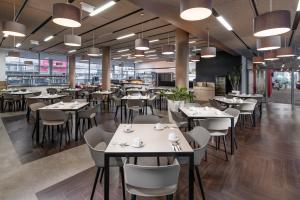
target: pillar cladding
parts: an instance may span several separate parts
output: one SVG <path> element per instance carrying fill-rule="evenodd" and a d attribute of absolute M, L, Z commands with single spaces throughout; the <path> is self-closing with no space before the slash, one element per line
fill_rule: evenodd
<path fill-rule="evenodd" d="M 188 88 L 188 83 L 189 59 L 189 33 L 184 31 L 180 29 L 176 29 L 176 65 L 176 80 L 175 82 L 177 87 L 184 87 Z"/>
<path fill-rule="evenodd" d="M 111 82 L 110 78 L 110 74 L 111 58 L 111 54 L 110 47 L 104 47 L 102 50 L 102 82 L 102 89 L 105 90 L 109 90 L 110 88 L 110 82 Z"/>
<path fill-rule="evenodd" d="M 69 87 L 71 88 L 75 88 L 75 59 L 76 61 L 75 57 L 76 59 L 75 53 L 74 55 L 70 55 L 68 56 L 69 72 Z"/>

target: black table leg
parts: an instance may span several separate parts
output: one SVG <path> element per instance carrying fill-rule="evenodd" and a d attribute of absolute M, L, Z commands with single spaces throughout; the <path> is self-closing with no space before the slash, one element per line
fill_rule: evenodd
<path fill-rule="evenodd" d="M 75 111 L 75 141 L 78 141 L 78 122 L 77 124 L 78 118 L 78 113 L 79 112 Z"/>
<path fill-rule="evenodd" d="M 36 125 L 36 131 L 35 129 L 36 133 L 36 143 L 38 146 L 39 142 L 39 134 L 40 136 L 39 129 L 39 114 L 40 114 L 39 110 L 36 110 L 36 123 L 35 121 Z"/>
<path fill-rule="evenodd" d="M 147 101 L 145 102 L 146 108 L 145 114 L 147 115 L 147 111 L 148 107 L 147 103 L 148 103 L 148 100 L 144 100 Z"/>
<path fill-rule="evenodd" d="M 160 93 L 160 111 L 162 107 L 162 95 Z"/>
<path fill-rule="evenodd" d="M 188 130 L 190 131 L 192 129 L 191 124 L 192 119 L 188 117 Z"/>
<path fill-rule="evenodd" d="M 121 113 L 121 124 L 123 120 L 123 100 L 121 98 L 121 109 L 120 107 Z"/>
<path fill-rule="evenodd" d="M 252 115 L 253 119 L 253 127 L 256 127 L 256 110 L 255 108 Z"/>
<path fill-rule="evenodd" d="M 22 95 L 22 112 L 25 108 L 25 95 Z"/>
<path fill-rule="evenodd" d="M 234 118 L 231 118 L 231 135 L 230 133 L 231 143 L 230 142 L 231 147 L 230 145 L 231 151 L 231 155 L 235 154 L 234 153 L 234 145 L 235 133 L 234 122 Z"/>
<path fill-rule="evenodd" d="M 104 167 L 105 165 L 104 170 L 104 200 L 109 200 L 109 156 L 108 154 L 104 154 Z"/>
<path fill-rule="evenodd" d="M 194 200 L 194 154 L 192 153 L 189 157 L 189 200 Z"/>
<path fill-rule="evenodd" d="M 262 100 L 259 105 L 260 115 L 260 119 L 262 116 Z"/>

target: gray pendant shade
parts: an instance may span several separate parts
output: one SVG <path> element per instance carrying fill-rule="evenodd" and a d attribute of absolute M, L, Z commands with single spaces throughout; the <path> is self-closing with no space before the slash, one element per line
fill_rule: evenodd
<path fill-rule="evenodd" d="M 135 49 L 137 50 L 141 50 L 146 51 L 144 50 L 149 50 L 149 40 L 143 38 L 139 38 L 135 40 Z"/>
<path fill-rule="evenodd" d="M 139 57 L 144 57 L 144 51 L 140 50 L 135 50 L 135 52 L 134 56 Z"/>
<path fill-rule="evenodd" d="M 175 50 L 175 46 L 174 45 L 166 44 L 168 45 L 163 45 L 162 48 L 162 54 L 165 55 L 169 55 L 174 54 Z"/>
<path fill-rule="evenodd" d="M 9 35 L 19 37 L 25 37 L 26 33 L 26 29 L 25 25 L 21 24 L 17 22 L 11 21 L 7 21 L 3 23 L 2 31 L 5 35 Z"/>
<path fill-rule="evenodd" d="M 89 61 L 89 59 L 90 59 L 88 55 L 81 55 L 80 57 L 80 61 Z"/>
<path fill-rule="evenodd" d="M 256 56 L 252 58 L 252 63 L 256 64 L 260 64 L 264 63 L 264 58 L 261 56 Z"/>
<path fill-rule="evenodd" d="M 92 47 L 88 48 L 88 50 L 87 55 L 93 57 L 101 56 L 100 55 L 100 49 L 99 48 Z"/>
<path fill-rule="evenodd" d="M 264 60 L 269 61 L 279 60 L 280 59 L 276 57 L 276 52 L 272 51 L 268 51 L 270 52 L 266 52 L 264 55 Z"/>
<path fill-rule="evenodd" d="M 201 20 L 207 18 L 212 14 L 212 9 L 211 11 L 212 5 L 211 6 L 212 2 L 211 0 L 180 0 L 180 17 L 185 20 L 192 21 Z"/>
<path fill-rule="evenodd" d="M 20 56 L 20 52 L 14 51 L 9 51 L 8 53 L 8 57 L 14 57 L 19 58 Z"/>
<path fill-rule="evenodd" d="M 289 47 L 284 47 L 286 48 L 281 48 L 276 50 L 276 54 L 278 58 L 291 57 L 295 56 L 295 53 L 293 48 Z"/>
<path fill-rule="evenodd" d="M 200 61 L 200 56 L 198 55 L 192 55 L 190 59 L 191 61 L 195 62 Z"/>
<path fill-rule="evenodd" d="M 33 65 L 33 61 L 24 61 L 24 65 Z"/>
<path fill-rule="evenodd" d="M 277 35 L 285 33 L 289 31 L 290 31 L 291 22 L 290 21 L 290 11 L 286 10 L 275 10 L 277 11 L 268 12 L 261 15 L 255 17 L 254 20 L 254 36 L 259 37 L 264 37 Z"/>
<path fill-rule="evenodd" d="M 258 38 L 257 41 L 257 50 L 260 51 L 266 51 L 270 50 L 279 49 L 281 46 L 281 37 L 279 36 L 269 36 L 271 37 Z"/>
<path fill-rule="evenodd" d="M 63 3 L 56 3 L 54 4 L 53 5 L 53 16 L 52 18 L 53 22 L 59 25 L 67 27 L 80 27 L 81 25 L 81 12 L 79 8 L 71 4 Z"/>
<path fill-rule="evenodd" d="M 64 35 L 64 44 L 67 46 L 81 46 L 81 36 L 73 35 L 69 34 L 71 35 Z"/>
<path fill-rule="evenodd" d="M 206 47 L 202 49 L 201 52 L 201 57 L 204 58 L 211 58 L 216 57 L 216 48 L 214 47 Z"/>

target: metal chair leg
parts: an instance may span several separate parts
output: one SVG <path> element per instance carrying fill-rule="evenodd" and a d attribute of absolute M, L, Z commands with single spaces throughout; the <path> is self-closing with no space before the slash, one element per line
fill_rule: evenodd
<path fill-rule="evenodd" d="M 90 199 L 91 200 L 93 199 L 95 190 L 97 185 L 97 181 L 99 177 L 100 172 L 100 168 L 97 168 L 97 171 L 94 183 L 91 196 Z"/>
<path fill-rule="evenodd" d="M 122 194 L 123 200 L 126 200 L 125 189 L 124 173 L 124 171 L 123 167 L 119 167 L 120 175 L 121 175 L 122 189 Z"/>
<path fill-rule="evenodd" d="M 197 166 L 195 166 L 196 175 L 198 180 L 201 193 L 202 197 L 203 200 L 205 200 L 205 195 L 202 183 L 200 174 L 199 170 Z"/>
<path fill-rule="evenodd" d="M 226 157 L 226 161 L 228 161 L 228 158 L 226 146 L 226 141 L 225 136 L 221 137 L 223 138 L 224 149 Z"/>

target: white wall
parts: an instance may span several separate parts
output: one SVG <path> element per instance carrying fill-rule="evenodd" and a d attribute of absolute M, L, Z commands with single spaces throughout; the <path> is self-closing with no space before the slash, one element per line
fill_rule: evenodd
<path fill-rule="evenodd" d="M 7 51 L 3 49 L 0 49 L 0 81 L 6 81 L 5 68 L 5 58 L 7 54 Z"/>

